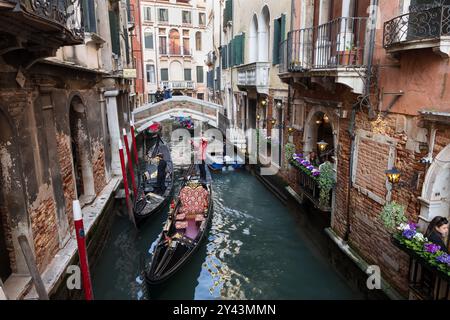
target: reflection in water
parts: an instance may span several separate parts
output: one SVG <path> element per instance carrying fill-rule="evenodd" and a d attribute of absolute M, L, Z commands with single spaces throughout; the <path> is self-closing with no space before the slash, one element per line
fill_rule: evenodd
<path fill-rule="evenodd" d="M 345 299 L 362 298 L 359 294 L 352 291 L 333 269 L 327 259 L 311 240 L 310 232 L 304 224 L 298 225 L 296 217 L 302 213 L 289 211 L 251 175 L 244 171 L 214 175 L 213 193 L 214 207 L 214 215 L 208 238 L 185 266 L 166 283 L 147 289 L 142 276 L 143 258 L 148 262 L 167 215 L 167 210 L 149 221 L 136 233 L 126 217 L 117 217 L 112 229 L 110 238 L 93 273 L 94 292 L 97 299 Z"/>

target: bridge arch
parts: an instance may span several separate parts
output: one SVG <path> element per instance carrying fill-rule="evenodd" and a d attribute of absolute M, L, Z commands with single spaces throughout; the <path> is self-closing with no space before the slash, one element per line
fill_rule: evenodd
<path fill-rule="evenodd" d="M 142 132 L 154 122 L 159 122 L 170 119 L 176 116 L 190 116 L 192 119 L 208 123 L 211 127 L 219 128 L 219 113 L 222 107 L 217 104 L 201 100 L 186 96 L 173 96 L 172 98 L 153 104 L 148 104 L 134 110 L 133 113 L 133 119 L 137 132 Z"/>

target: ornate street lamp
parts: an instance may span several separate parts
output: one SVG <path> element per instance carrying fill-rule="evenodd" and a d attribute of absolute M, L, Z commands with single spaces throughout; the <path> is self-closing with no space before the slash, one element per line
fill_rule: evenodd
<path fill-rule="evenodd" d="M 391 184 L 396 185 L 400 182 L 401 172 L 394 166 L 392 169 L 388 170 L 385 171 L 386 177 L 387 175 L 388 180 Z"/>
<path fill-rule="evenodd" d="M 323 152 L 327 149 L 328 145 L 328 143 L 322 140 L 323 141 L 321 141 L 317 143 L 319 151 L 322 152 Z"/>

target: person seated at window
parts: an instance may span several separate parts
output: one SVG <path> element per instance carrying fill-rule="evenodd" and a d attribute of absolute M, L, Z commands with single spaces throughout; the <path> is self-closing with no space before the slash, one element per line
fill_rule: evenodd
<path fill-rule="evenodd" d="M 440 246 L 442 251 L 449 254 L 447 246 L 444 241 L 444 239 L 447 235 L 449 230 L 449 222 L 447 218 L 440 216 L 436 216 L 430 223 L 425 234 L 426 238 L 433 243 Z"/>
<path fill-rule="evenodd" d="M 309 155 L 309 162 L 315 167 L 319 167 L 321 163 L 319 158 L 316 153 L 317 152 L 312 151 Z"/>

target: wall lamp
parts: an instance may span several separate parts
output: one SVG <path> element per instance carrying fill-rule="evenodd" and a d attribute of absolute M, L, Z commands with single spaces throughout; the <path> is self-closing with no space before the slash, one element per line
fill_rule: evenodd
<path fill-rule="evenodd" d="M 419 175 L 416 171 L 413 175 L 410 180 L 410 181 L 406 182 L 400 181 L 402 174 L 403 173 L 394 166 L 392 169 L 388 170 L 385 171 L 385 173 L 389 182 L 392 186 L 392 188 L 401 188 L 405 187 L 410 189 L 414 189 L 417 188 L 417 183 Z"/>

